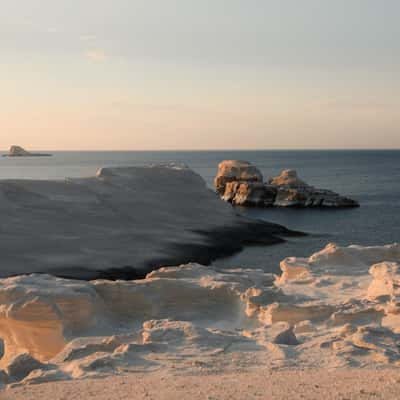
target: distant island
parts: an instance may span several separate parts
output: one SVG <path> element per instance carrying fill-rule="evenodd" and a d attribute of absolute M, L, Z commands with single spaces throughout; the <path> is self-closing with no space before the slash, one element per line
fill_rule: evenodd
<path fill-rule="evenodd" d="M 32 153 L 19 146 L 15 145 L 11 146 L 8 153 L 4 154 L 3 153 L 3 157 L 47 157 L 52 156 L 52 154 L 42 153 Z"/>

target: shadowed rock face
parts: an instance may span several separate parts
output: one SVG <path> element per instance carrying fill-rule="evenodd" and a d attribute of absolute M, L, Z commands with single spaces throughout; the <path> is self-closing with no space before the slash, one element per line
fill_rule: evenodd
<path fill-rule="evenodd" d="M 241 161 L 228 160 L 224 161 L 219 164 L 218 173 L 215 179 L 215 187 L 217 192 L 223 200 L 235 205 L 245 206 L 268 207 L 323 207 L 330 208 L 357 207 L 358 203 L 355 201 L 329 190 L 315 188 L 309 185 L 300 179 L 295 170 L 283 170 L 279 176 L 270 179 L 264 184 L 261 172 L 254 166 L 247 162 Z"/>
<path fill-rule="evenodd" d="M 15 145 L 11 146 L 8 153 L 3 155 L 5 157 L 28 157 L 47 156 L 51 156 L 51 154 L 39 153 L 32 153 L 27 151 L 21 147 L 19 146 Z"/>
<path fill-rule="evenodd" d="M 57 181 L 11 180 L 0 181 L 0 248 L 1 260 L 0 277 L 35 272 L 44 272 L 60 276 L 87 279 L 103 277 L 109 279 L 129 279 L 142 277 L 148 272 L 158 267 L 196 261 L 207 264 L 217 257 L 230 254 L 241 249 L 244 243 L 251 242 L 269 244 L 283 241 L 279 236 L 293 233 L 278 225 L 251 221 L 238 217 L 230 206 L 221 202 L 213 192 L 209 190 L 201 177 L 186 167 L 174 165 L 160 165 L 147 167 L 101 168 L 95 177 Z"/>

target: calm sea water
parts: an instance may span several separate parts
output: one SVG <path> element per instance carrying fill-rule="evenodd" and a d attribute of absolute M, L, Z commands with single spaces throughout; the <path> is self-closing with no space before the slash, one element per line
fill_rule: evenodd
<path fill-rule="evenodd" d="M 242 213 L 253 218 L 263 219 L 282 224 L 290 228 L 310 233 L 309 238 L 291 239 L 286 243 L 270 247 L 249 247 L 236 256 L 214 262 L 218 266 L 224 265 L 262 268 L 266 270 L 277 271 L 280 260 L 287 256 L 306 256 L 324 247 L 327 242 L 336 242 L 340 244 L 357 244 L 368 245 L 400 242 L 400 151 L 391 151 L 212 151 L 196 152 L 192 151 L 170 152 L 55 152 L 53 157 L 45 158 L 0 158 L 0 178 L 62 179 L 66 177 L 91 176 L 100 166 L 124 166 L 173 161 L 185 163 L 200 174 L 211 187 L 218 163 L 224 159 L 241 159 L 251 161 L 261 169 L 265 177 L 272 177 L 285 168 L 294 168 L 305 181 L 315 186 L 333 190 L 356 199 L 361 203 L 361 208 L 344 210 L 254 209 L 237 209 Z"/>

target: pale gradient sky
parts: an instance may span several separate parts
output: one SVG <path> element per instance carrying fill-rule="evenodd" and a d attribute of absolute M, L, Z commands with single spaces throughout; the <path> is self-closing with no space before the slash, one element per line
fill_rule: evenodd
<path fill-rule="evenodd" d="M 400 148 L 400 0 L 394 0 L 52 0 L 0 0 L 0 150 L 17 143 L 30 149 L 65 149 L 70 150 L 131 149 L 338 148 Z"/>

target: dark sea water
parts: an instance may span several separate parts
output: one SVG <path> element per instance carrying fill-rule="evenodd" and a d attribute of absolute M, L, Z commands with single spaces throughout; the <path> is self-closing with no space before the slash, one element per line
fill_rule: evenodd
<path fill-rule="evenodd" d="M 287 256 L 306 256 L 320 249 L 330 242 L 336 242 L 343 245 L 354 244 L 370 245 L 377 244 L 386 244 L 400 241 L 400 150 L 374 151 L 350 151 L 221 151 L 143 152 L 55 152 L 53 157 L 45 158 L 0 158 L 0 178 L 62 179 L 68 177 L 91 176 L 100 166 L 124 166 L 173 161 L 184 163 L 196 171 L 212 186 L 218 163 L 224 159 L 239 159 L 251 161 L 262 170 L 265 178 L 277 175 L 284 168 L 295 168 L 301 178 L 314 186 L 333 190 L 357 200 L 361 203 L 361 208 L 340 210 L 294 209 L 238 209 L 238 211 L 252 218 L 262 219 L 282 224 L 292 229 L 308 232 L 310 236 L 304 238 L 288 239 L 288 243 L 267 247 L 249 247 L 239 254 L 229 258 L 216 261 L 215 265 L 237 267 L 256 267 L 277 272 L 280 260 Z"/>

